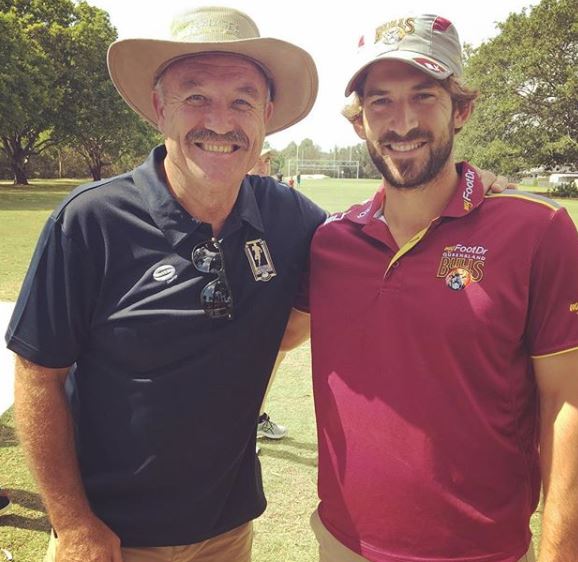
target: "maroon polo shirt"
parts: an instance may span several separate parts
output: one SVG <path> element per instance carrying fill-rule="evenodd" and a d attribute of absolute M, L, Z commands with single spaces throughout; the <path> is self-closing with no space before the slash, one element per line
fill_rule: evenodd
<path fill-rule="evenodd" d="M 467 164 L 460 165 L 461 181 L 443 215 L 399 249 L 381 215 L 384 193 L 382 188 L 372 200 L 329 219 L 312 240 L 310 292 L 314 389 L 318 428 L 320 517 L 335 538 L 373 562 L 515 562 L 526 552 L 530 539 L 528 523 L 539 497 L 537 390 L 531 358 L 578 349 L 578 234 L 566 211 L 551 200 L 517 191 L 484 197 L 479 178 Z"/>

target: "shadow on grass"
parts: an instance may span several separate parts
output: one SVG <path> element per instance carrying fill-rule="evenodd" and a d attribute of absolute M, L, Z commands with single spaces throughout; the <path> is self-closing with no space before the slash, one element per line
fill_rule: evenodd
<path fill-rule="evenodd" d="M 8 513 L 0 518 L 0 525 L 4 527 L 11 527 L 50 533 L 50 524 L 39 495 L 25 490 L 19 489 L 3 488 L 8 494 L 13 505 L 12 509 L 16 510 L 18 505 L 27 510 L 41 512 L 43 516 L 32 518 L 17 514 Z"/>
<path fill-rule="evenodd" d="M 50 211 L 56 207 L 69 193 L 73 188 L 80 184 L 80 180 L 61 180 L 53 182 L 45 181 L 39 181 L 27 186 L 13 186 L 0 182 L 0 211 Z"/>
<path fill-rule="evenodd" d="M 298 441 L 286 436 L 283 440 L 276 441 L 272 440 L 259 440 L 261 451 L 260 455 L 264 457 L 271 457 L 294 463 L 312 467 L 317 467 L 317 446 L 312 443 Z M 298 450 L 316 453 L 314 457 L 306 456 Z M 299 451 L 295 452 L 287 448 L 294 448 Z"/>
<path fill-rule="evenodd" d="M 42 211 L 46 212 L 51 211 L 68 195 L 68 192 L 46 193 L 37 193 L 32 196 L 22 195 L 14 195 L 6 196 L 0 192 L 0 210 L 9 212 L 24 211 Z"/>

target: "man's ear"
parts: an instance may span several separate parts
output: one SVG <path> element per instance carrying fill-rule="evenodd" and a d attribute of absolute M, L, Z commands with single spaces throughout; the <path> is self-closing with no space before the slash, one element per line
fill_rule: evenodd
<path fill-rule="evenodd" d="M 152 92 L 152 102 L 155 112 L 157 127 L 162 131 L 162 124 L 164 120 L 164 106 L 160 92 L 155 88 Z"/>
<path fill-rule="evenodd" d="M 269 122 L 272 116 L 274 107 L 273 102 L 269 101 L 268 100 L 266 107 L 265 106 L 264 118 L 265 126 Z"/>
<path fill-rule="evenodd" d="M 470 103 L 462 104 L 455 109 L 454 114 L 454 129 L 461 129 L 469 119 L 473 112 L 474 106 L 473 102 L 468 102 Z"/>
<path fill-rule="evenodd" d="M 354 129 L 357 135 L 363 140 L 367 140 L 362 111 L 353 119 L 352 124 Z"/>

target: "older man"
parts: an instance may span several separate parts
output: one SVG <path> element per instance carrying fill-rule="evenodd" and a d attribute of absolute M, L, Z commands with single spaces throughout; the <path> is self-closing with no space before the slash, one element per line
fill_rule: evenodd
<path fill-rule="evenodd" d="M 280 40 L 261 38 L 253 21 L 243 13 L 225 8 L 194 9 L 176 22 L 173 41 L 127 40 L 112 44 L 108 55 L 111 77 L 128 104 L 162 131 L 166 142 L 153 150 L 148 160 L 129 174 L 77 188 L 51 216 L 41 236 L 7 333 L 8 346 L 17 353 L 16 414 L 20 434 L 54 529 L 47 559 L 62 562 L 134 562 L 159 560 L 247 562 L 251 557 L 252 520 L 265 510 L 259 463 L 255 455 L 256 421 L 314 231 L 326 214 L 306 198 L 269 178 L 244 175 L 257 161 L 265 134 L 284 129 L 308 115 L 317 94 L 317 73 L 311 57 L 298 47 Z"/>
<path fill-rule="evenodd" d="M 455 27 L 443 17 L 427 15 L 385 22 L 359 40 L 359 54 L 345 93 L 358 97 L 348 114 L 358 135 L 365 140 L 374 164 L 383 176 L 383 186 L 373 199 L 331 218 L 318 230 L 312 242 L 310 292 L 314 386 L 319 442 L 319 508 L 312 518 L 323 562 L 512 562 L 533 560 L 529 519 L 539 500 L 541 472 L 545 495 L 540 562 L 578 561 L 578 234 L 566 210 L 555 202 L 530 194 L 511 192 L 485 197 L 479 177 L 469 164 L 453 162 L 453 135 L 468 121 L 477 93 L 461 85 L 461 48 Z"/>

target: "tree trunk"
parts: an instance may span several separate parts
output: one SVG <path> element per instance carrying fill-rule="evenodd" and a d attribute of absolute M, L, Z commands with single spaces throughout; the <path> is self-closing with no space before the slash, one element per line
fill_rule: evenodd
<path fill-rule="evenodd" d="M 62 179 L 63 175 L 63 169 L 62 154 L 60 149 L 57 149 L 58 167 L 58 179 Z"/>
<path fill-rule="evenodd" d="M 25 160 L 26 160 L 23 156 L 19 157 L 19 155 L 14 155 L 11 164 L 13 174 L 14 178 L 14 185 L 29 185 L 25 168 Z"/>
<path fill-rule="evenodd" d="M 28 156 L 24 147 L 22 146 L 20 137 L 16 136 L 2 136 L 0 139 L 0 147 L 9 160 L 14 182 L 14 185 L 28 185 L 29 183 L 27 178 L 26 167 Z"/>
<path fill-rule="evenodd" d="M 99 159 L 95 159 L 90 165 L 90 170 L 94 181 L 100 181 L 102 178 L 102 170 L 103 164 L 101 160 Z"/>

